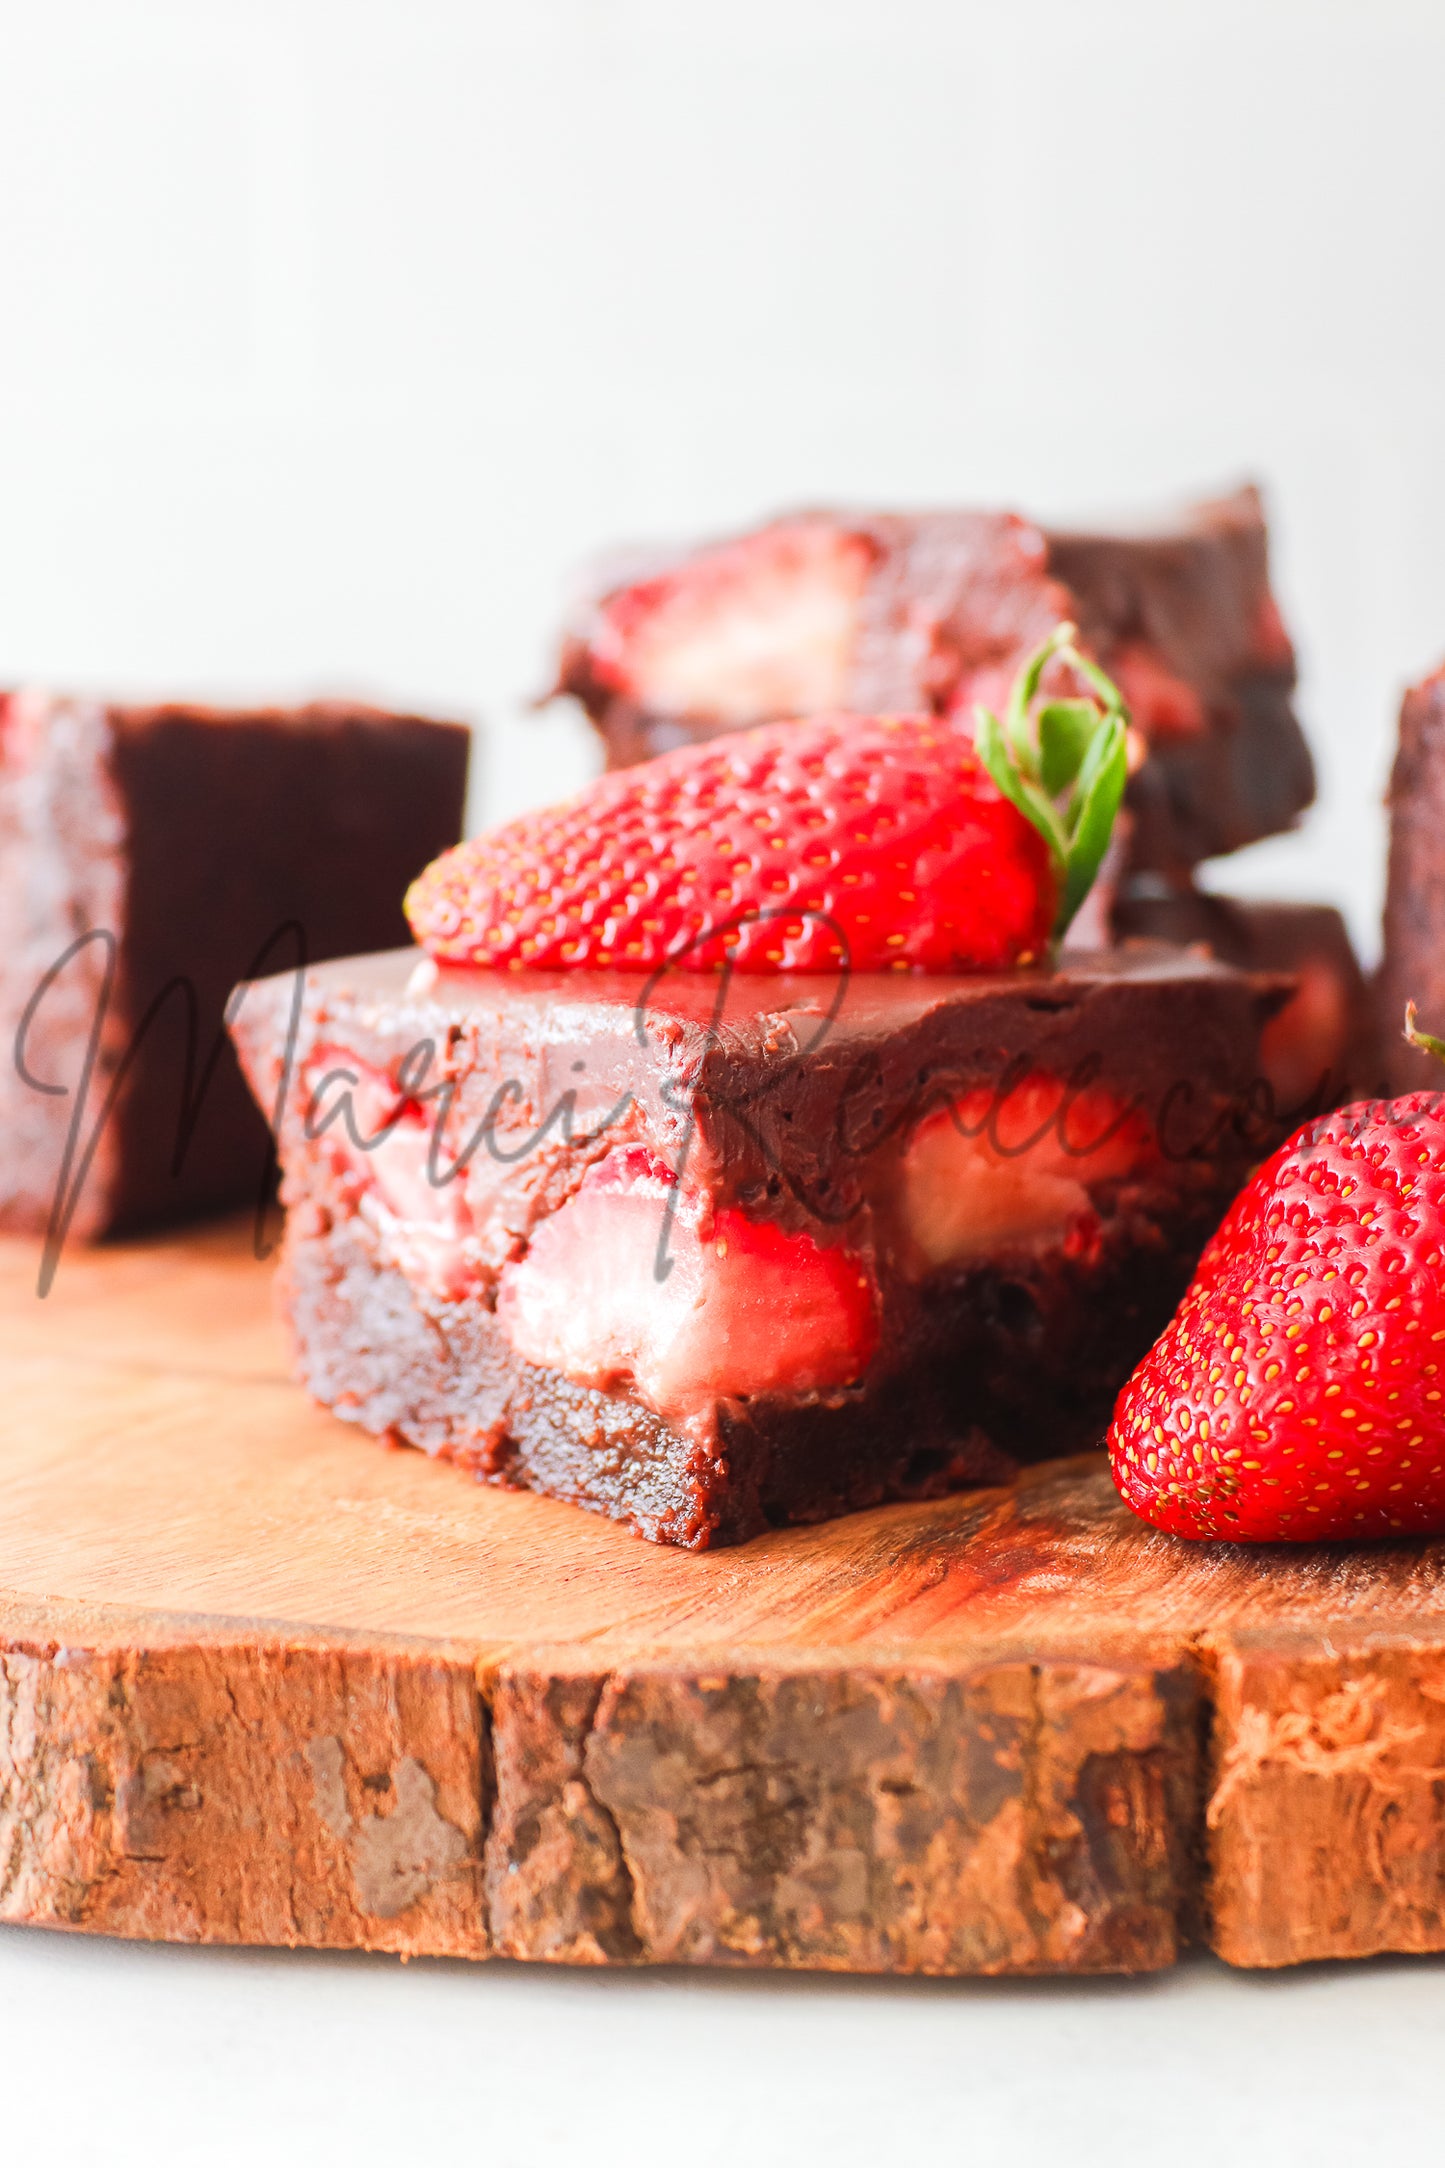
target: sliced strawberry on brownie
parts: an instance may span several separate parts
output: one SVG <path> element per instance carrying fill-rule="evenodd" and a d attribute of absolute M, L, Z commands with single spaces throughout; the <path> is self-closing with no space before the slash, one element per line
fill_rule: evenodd
<path fill-rule="evenodd" d="M 1101 861 L 1127 777 L 1126 715 L 1116 689 L 1074 647 L 1067 625 L 1043 644 L 1020 675 L 1001 722 L 982 709 L 978 745 L 932 717 L 827 715 L 680 749 L 634 771 L 604 777 L 571 800 L 454 847 L 419 876 L 405 902 L 413 932 L 435 959 L 477 966 L 596 966 L 648 973 L 667 964 L 695 971 L 990 970 L 1033 961 L 1076 912 Z M 1093 697 L 1041 697 L 1045 672 L 1074 671 Z"/>
<path fill-rule="evenodd" d="M 679 1423 L 709 1418 L 720 1394 L 751 1398 L 779 1390 L 808 1393 L 851 1384 L 863 1374 L 878 1344 L 877 1293 L 865 1264 L 842 1243 L 821 1244 L 804 1227 L 790 1230 L 711 1202 L 696 1185 L 682 1190 L 668 1164 L 640 1147 L 624 1147 L 590 1168 L 573 1198 L 540 1224 L 525 1254 L 501 1273 L 497 1316 L 521 1358 L 602 1390 L 631 1387 Z"/>

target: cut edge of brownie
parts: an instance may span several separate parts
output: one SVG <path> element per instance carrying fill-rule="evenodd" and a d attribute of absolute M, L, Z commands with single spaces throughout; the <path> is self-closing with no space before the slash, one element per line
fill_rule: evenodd
<path fill-rule="evenodd" d="M 736 1543 L 776 1527 L 1008 1479 L 1029 1462 L 1085 1449 L 1101 1441 L 1121 1378 L 1168 1321 L 1211 1223 L 1205 1214 L 1165 1248 L 1137 1252 L 1110 1271 L 1071 1275 L 1052 1262 L 1041 1274 L 1021 1265 L 976 1269 L 929 1287 L 930 1343 L 906 1370 L 883 1368 L 854 1386 L 787 1399 L 720 1400 L 711 1421 L 678 1426 L 636 1400 L 587 1387 L 516 1357 L 491 1310 L 479 1302 L 424 1304 L 403 1272 L 381 1258 L 363 1220 L 326 1222 L 302 1209 L 289 1217 L 279 1282 L 300 1376 L 311 1395 L 346 1421 L 449 1461 L 489 1483 L 534 1491 L 617 1519 L 647 1539 L 697 1549 Z M 999 1368 L 1001 1346 L 1010 1362 L 1051 1370 L 1060 1387 L 1046 1424 L 1011 1395 Z M 970 1403 L 962 1381 L 975 1357 L 992 1368 Z M 1049 1331 L 1071 1314 L 1077 1328 L 1049 1347 Z"/>
<path fill-rule="evenodd" d="M 343 1418 L 455 1462 L 491 1482 L 539 1491 L 616 1517 L 651 1539 L 694 1548 L 743 1540 L 770 1527 L 1002 1478 L 1023 1462 L 1089 1446 L 1102 1436 L 1117 1387 L 1167 1321 L 1197 1257 L 1259 1144 L 1230 1136 L 1153 1187 L 1130 1176 L 1087 1255 L 1008 1253 L 935 1268 L 919 1284 L 891 1280 L 878 1350 L 853 1382 L 817 1391 L 715 1397 L 707 1409 L 667 1418 L 630 1391 L 605 1391 L 524 1359 L 509 1342 L 487 1292 L 452 1299 L 409 1278 L 326 1161 L 294 1103 L 283 1130 L 289 1212 L 281 1282 L 304 1384 Z M 414 951 L 327 966 L 311 976 L 296 1072 L 323 1046 L 328 1070 L 356 1024 L 363 1062 L 400 1063 L 418 1033 L 468 1059 L 455 1025 L 478 1002 L 483 1031 L 502 1030 L 510 1050 L 544 1043 L 569 1057 L 608 1007 L 589 991 L 593 974 L 448 973 L 440 991 L 413 986 Z M 1189 1046 L 1212 1108 L 1226 1090 L 1247 1091 L 1257 1025 L 1283 993 L 1283 983 L 1145 945 L 1012 984 L 1021 1022 L 1045 1044 L 1073 1048 L 1078 1010 L 1135 979 L 1152 987 L 1163 972 L 1180 994 L 1171 1035 Z M 253 1086 L 264 1098 L 274 1084 L 287 987 L 272 980 L 243 1013 L 238 1033 Z M 950 1004 L 937 983 L 884 976 L 860 991 L 863 1031 L 901 1037 L 893 1014 L 931 1017 Z M 748 1027 L 760 1066 L 772 1058 L 778 1005 L 798 996 L 780 982 L 755 982 Z M 658 1033 L 655 1060 L 693 1065 L 695 1023 Z M 988 1015 L 1008 986 L 976 981 L 962 1006 Z M 707 980 L 672 991 L 676 1018 L 712 994 Z M 717 1088 L 740 1058 L 734 1030 Z"/>

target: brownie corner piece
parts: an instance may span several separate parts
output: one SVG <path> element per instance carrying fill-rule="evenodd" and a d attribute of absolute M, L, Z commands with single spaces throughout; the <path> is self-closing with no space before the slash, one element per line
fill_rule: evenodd
<path fill-rule="evenodd" d="M 459 1463 L 487 1481 L 524 1486 L 615 1517 L 651 1539 L 694 1547 L 1006 1475 L 1022 1463 L 1097 1443 L 1119 1386 L 1164 1324 L 1223 1208 L 1267 1143 L 1258 1116 L 1258 1036 L 1284 988 L 1201 956 L 1146 945 L 990 979 L 857 974 L 842 991 L 828 979 L 734 977 L 720 1019 L 714 979 L 677 973 L 652 986 L 621 973 L 441 969 L 410 951 L 345 960 L 309 972 L 298 1011 L 285 978 L 254 988 L 235 1025 L 245 1068 L 263 1105 L 290 1079 L 278 1130 L 288 1213 L 282 1280 L 301 1375 L 314 1396 L 346 1419 Z"/>
<path fill-rule="evenodd" d="M 237 1204 L 259 1194 L 270 1162 L 270 1142 L 236 1065 L 223 1020 L 235 982 L 256 972 L 406 938 L 399 899 L 407 881 L 461 833 L 470 733 L 464 726 L 337 701 L 286 708 L 221 709 L 188 703 L 128 704 L 27 690 L 0 697 L 0 1013 L 8 1054 L 0 1078 L 0 1227 L 63 1239 L 94 1239 Z"/>

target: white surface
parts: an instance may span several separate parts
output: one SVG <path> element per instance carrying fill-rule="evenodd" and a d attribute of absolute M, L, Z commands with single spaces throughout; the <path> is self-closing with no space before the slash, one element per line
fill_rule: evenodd
<path fill-rule="evenodd" d="M 127 1946 L 0 1930 L 0 2012 L 5 2158 L 149 2168 L 167 2160 L 226 2168 L 476 2162 L 499 2168 L 581 2162 L 592 2168 L 865 2168 L 933 2160 L 957 2168 L 1119 2168 L 1156 2160 L 1170 2168 L 1251 2168 L 1306 2162 L 1317 2168 L 1439 2158 L 1439 2042 L 1445 2022 L 1445 1968 L 1427 1959 L 1276 1975 L 1232 1975 L 1205 1959 L 1160 1979 L 1111 1983 L 917 1983 L 677 1974 L 602 1974 Z"/>
<path fill-rule="evenodd" d="M 570 564 L 619 537 L 713 529 L 800 499 L 1012 501 L 1043 513 L 1133 503 L 1259 474 L 1272 494 L 1279 586 L 1300 645 L 1325 797 L 1305 832 L 1225 870 L 1231 885 L 1338 896 L 1369 942 L 1381 875 L 1378 801 L 1399 685 L 1445 653 L 1445 128 L 1445 10 L 1427 0 L 728 0 L 93 0 L 0 0 L 0 680 L 225 691 L 343 686 L 487 717 L 481 811 L 497 814 L 565 787 L 591 757 L 575 722 L 521 720 L 520 699 L 542 682 Z M 1126 2160 L 1156 2142 L 1170 2162 L 1432 2156 L 1445 1971 L 1398 1966 L 1257 1982 L 1201 1967 L 1154 1986 L 1001 1989 L 581 1977 L 129 1949 L 0 1934 L 5 2159 L 26 2129 L 58 2160 L 630 2162 L 906 2159 L 940 2143 L 959 2161 Z"/>
<path fill-rule="evenodd" d="M 1159 499 L 1255 472 L 1271 490 L 1281 595 L 1299 639 L 1325 797 L 1303 838 L 1266 846 L 1230 882 L 1342 898 L 1371 942 L 1382 862 L 1378 799 L 1400 685 L 1445 653 L 1445 280 L 1444 9 L 1423 0 L 728 0 L 45 0 L 0 0 L 0 672 L 121 687 L 356 687 L 488 718 L 488 761 L 478 811 L 497 815 L 579 778 L 591 748 L 574 721 L 523 722 L 519 702 L 542 683 L 570 566 L 618 538 L 714 529 L 801 499 L 1016 502 L 1044 514 Z"/>

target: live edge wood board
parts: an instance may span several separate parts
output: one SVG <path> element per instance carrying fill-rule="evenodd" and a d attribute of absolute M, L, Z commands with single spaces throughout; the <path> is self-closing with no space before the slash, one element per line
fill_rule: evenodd
<path fill-rule="evenodd" d="M 288 1379 L 284 1342 L 244 1229 L 65 1256 L 50 1298 L 36 1299 L 34 1247 L 0 1246 L 0 1918 L 116 1935 L 597 1963 L 663 1962 L 938 1973 L 1098 1972 L 1166 1967 L 1191 1938 L 1243 1966 L 1445 1947 L 1445 1544 L 1298 1551 L 1192 1547 L 1153 1534 L 1123 1511 L 1097 1458 L 1055 1463 L 1008 1490 L 874 1512 L 702 1557 L 656 1549 L 583 1512 L 484 1488 L 407 1450 L 389 1450 L 311 1408 Z"/>

